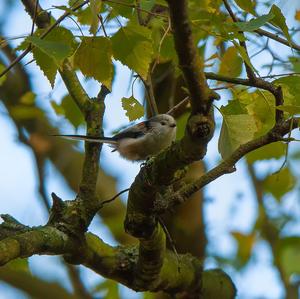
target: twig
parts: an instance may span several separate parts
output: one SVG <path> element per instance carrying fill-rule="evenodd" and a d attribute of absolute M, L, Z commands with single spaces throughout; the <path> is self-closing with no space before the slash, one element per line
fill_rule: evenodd
<path fill-rule="evenodd" d="M 286 148 L 284 160 L 280 168 L 275 172 L 272 174 L 278 174 L 284 167 L 287 163 L 288 159 L 289 147 L 289 143 L 291 138 L 292 130 L 293 126 L 294 118 L 291 118 L 290 129 L 287 139 L 288 141 L 286 143 Z"/>
<path fill-rule="evenodd" d="M 121 191 L 114 196 L 110 199 L 102 201 L 101 204 L 101 208 L 106 204 L 107 204 L 113 201 L 117 198 L 122 194 L 129 191 L 130 189 L 131 188 L 126 188 L 128 189 L 125 189 Z"/>
<path fill-rule="evenodd" d="M 247 75 L 250 81 L 255 81 L 256 77 L 256 76 L 252 68 L 248 65 L 246 61 L 244 61 L 244 63 L 246 70 Z M 232 10 L 227 0 L 223 0 L 224 5 L 229 14 L 234 22 L 238 22 L 238 20 Z M 250 60 L 247 48 L 246 43 L 245 41 L 239 41 L 240 46 L 244 48 L 245 52 L 248 57 L 249 61 Z M 244 33 L 241 31 L 238 32 L 244 36 Z"/>
<path fill-rule="evenodd" d="M 108 37 L 104 24 L 102 15 L 100 14 L 98 15 L 97 16 L 100 22 L 101 26 L 102 29 L 105 37 Z"/>
<path fill-rule="evenodd" d="M 160 41 L 158 49 L 158 56 L 155 61 L 151 69 L 151 72 L 152 74 L 156 66 L 159 62 L 160 58 L 160 55 L 162 44 L 167 35 L 171 29 L 171 22 L 169 16 L 168 18 L 168 26 L 163 35 Z"/>
<path fill-rule="evenodd" d="M 290 47 L 298 51 L 300 51 L 300 45 L 298 45 L 292 41 L 290 42 L 285 39 L 278 36 L 277 35 L 262 29 L 258 29 L 254 31 L 262 36 L 265 36 L 286 46 Z"/>
<path fill-rule="evenodd" d="M 144 25 L 144 21 L 141 14 L 140 0 L 136 0 L 136 4 L 137 14 L 138 23 L 143 26 Z"/>
<path fill-rule="evenodd" d="M 65 263 L 66 266 L 68 271 L 69 277 L 71 281 L 76 297 L 78 296 L 78 299 L 93 299 L 92 295 L 89 294 L 84 285 L 82 281 L 80 276 L 79 269 L 74 265 L 67 264 Z"/>
<path fill-rule="evenodd" d="M 39 0 L 35 0 L 34 16 L 33 17 L 31 31 L 30 35 L 32 36 L 34 32 L 34 28 L 36 20 L 37 15 L 37 11 L 39 4 Z"/>
<path fill-rule="evenodd" d="M 155 98 L 152 84 L 151 75 L 148 71 L 148 76 L 147 80 L 145 80 L 140 76 L 138 75 L 141 80 L 142 81 L 144 85 L 148 96 L 147 97 L 148 102 L 151 112 L 152 116 L 157 115 L 158 113 L 158 109 Z"/>
<path fill-rule="evenodd" d="M 160 216 L 157 216 L 158 221 L 162 227 L 167 238 L 174 253 L 176 257 L 178 265 L 178 273 L 180 273 L 179 257 L 174 240 L 173 239 L 168 230 L 168 229 Z"/>
<path fill-rule="evenodd" d="M 187 97 L 186 97 L 176 105 L 167 112 L 167 114 L 169 114 L 175 117 L 176 118 L 177 118 L 179 113 L 177 112 L 180 112 L 185 109 L 190 102 L 189 99 L 188 95 Z"/>

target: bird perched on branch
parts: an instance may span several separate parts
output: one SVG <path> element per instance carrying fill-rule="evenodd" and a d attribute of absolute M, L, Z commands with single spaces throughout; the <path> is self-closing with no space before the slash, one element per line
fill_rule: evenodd
<path fill-rule="evenodd" d="M 175 140 L 176 134 L 176 122 L 174 118 L 167 114 L 161 114 L 155 116 L 150 119 L 129 127 L 112 137 L 96 137 L 81 135 L 53 135 L 55 136 L 59 136 L 70 139 L 81 140 L 98 143 L 106 143 L 113 147 L 113 151 L 118 151 L 123 158 L 134 161 L 144 160 L 151 156 L 155 155 L 170 145 Z"/>

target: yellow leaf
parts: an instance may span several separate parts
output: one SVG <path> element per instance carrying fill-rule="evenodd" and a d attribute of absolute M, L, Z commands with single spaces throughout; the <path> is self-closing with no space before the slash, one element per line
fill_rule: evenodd
<path fill-rule="evenodd" d="M 295 14 L 295 19 L 298 21 L 300 21 L 300 10 L 297 10 Z"/>

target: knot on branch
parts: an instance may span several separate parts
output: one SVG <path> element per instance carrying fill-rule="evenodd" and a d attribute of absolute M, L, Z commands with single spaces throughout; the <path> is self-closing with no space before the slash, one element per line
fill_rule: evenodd
<path fill-rule="evenodd" d="M 39 12 L 36 17 L 36 21 L 35 21 L 37 25 L 38 28 L 45 28 L 50 24 L 51 14 L 51 13 L 44 10 L 43 10 Z"/>
<path fill-rule="evenodd" d="M 191 116 L 188 122 L 187 127 L 188 132 L 191 137 L 193 141 L 197 142 L 206 143 L 213 137 L 215 126 L 213 119 L 213 118 L 199 114 L 196 114 Z"/>
<path fill-rule="evenodd" d="M 64 201 L 60 198 L 54 193 L 51 194 L 53 200 L 53 204 L 50 213 L 49 219 L 47 224 L 56 228 L 68 235 L 69 237 L 81 240 L 83 238 L 83 234 L 86 232 L 89 222 L 89 218 L 85 209 L 83 206 L 82 201 L 78 198 L 74 201 Z"/>
<path fill-rule="evenodd" d="M 124 223 L 124 227 L 126 232 L 135 237 L 141 239 L 145 239 L 152 235 L 157 223 L 155 216 L 147 215 L 141 213 L 135 212 L 133 212 L 128 215 L 128 213 Z"/>

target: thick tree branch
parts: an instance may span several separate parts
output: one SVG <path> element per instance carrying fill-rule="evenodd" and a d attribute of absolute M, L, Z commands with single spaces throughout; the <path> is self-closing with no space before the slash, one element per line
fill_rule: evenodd
<path fill-rule="evenodd" d="M 202 293 L 202 298 L 234 298 L 236 292 L 235 288 L 230 279 L 225 273 L 219 270 L 202 271 L 202 265 L 198 260 L 190 255 L 179 255 L 180 273 L 178 270 L 177 257 L 171 252 L 167 250 L 164 256 L 163 265 L 155 283 L 145 286 L 141 289 L 134 279 L 134 274 L 138 265 L 138 249 L 136 246 L 132 247 L 112 247 L 105 243 L 98 237 L 90 233 L 85 234 L 84 238 L 81 243 L 76 239 L 49 225 L 31 228 L 21 225 L 12 218 L 3 217 L 10 220 L 0 224 L 0 265 L 4 265 L 11 260 L 20 257 L 27 257 L 37 254 L 43 254 L 52 255 L 63 254 L 70 263 L 80 263 L 90 268 L 101 275 L 119 282 L 137 291 L 144 290 L 174 292 L 189 290 Z M 8 226 L 10 229 L 8 233 Z"/>

